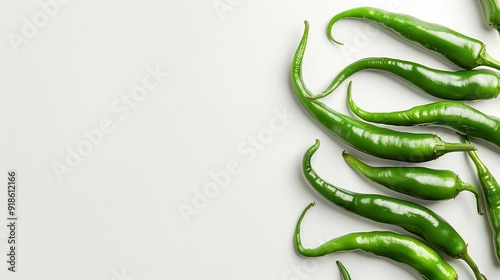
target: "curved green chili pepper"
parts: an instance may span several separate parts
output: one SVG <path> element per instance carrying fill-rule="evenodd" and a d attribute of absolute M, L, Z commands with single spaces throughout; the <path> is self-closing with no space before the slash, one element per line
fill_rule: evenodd
<path fill-rule="evenodd" d="M 394 191 L 415 197 L 428 200 L 443 200 L 455 198 L 461 191 L 468 191 L 473 193 L 476 199 L 477 211 L 480 215 L 484 214 L 481 203 L 479 191 L 472 185 L 461 180 L 454 171 L 446 170 L 438 170 L 422 167 L 376 167 L 368 165 L 357 158 L 348 154 L 344 151 L 342 155 L 345 161 L 352 167 L 368 179 Z"/>
<path fill-rule="evenodd" d="M 410 109 L 401 111 L 379 113 L 369 112 L 362 109 L 357 106 L 352 99 L 351 92 L 351 88 L 349 85 L 348 96 L 348 104 L 351 111 L 363 120 L 378 123 L 401 126 L 413 126 L 436 125 L 445 126 L 464 134 L 482 139 L 500 148 L 500 120 L 488 116 L 476 109 L 460 102 L 446 101 L 436 102 L 424 105 L 416 106 Z"/>
<path fill-rule="evenodd" d="M 465 70 L 453 72 L 434 69 L 413 62 L 389 58 L 366 58 L 357 61 L 347 66 L 338 74 L 327 88 L 323 92 L 312 97 L 311 99 L 318 99 L 327 96 L 332 92 L 344 81 L 352 75 L 360 71 L 367 69 L 371 69 L 389 72 L 404 79 L 418 87 L 429 94 L 439 98 L 451 100 L 473 100 L 494 98 L 498 96 L 500 83 L 499 77 L 496 73 L 485 70 Z"/>
<path fill-rule="evenodd" d="M 420 134 L 401 132 L 378 127 L 364 122 L 359 121 L 335 111 L 329 108 L 321 102 L 309 100 L 311 93 L 304 84 L 302 76 L 302 61 L 307 42 L 308 30 L 308 23 L 306 20 L 304 34 L 296 51 L 291 68 L 291 79 L 297 98 L 302 105 L 311 116 L 331 133 L 349 145 L 357 149 L 372 155 L 383 158 L 396 160 L 418 162 L 433 160 L 449 152 L 457 151 L 474 150 L 475 146 L 459 143 L 449 143 L 445 142 L 435 134 Z"/>
<path fill-rule="evenodd" d="M 349 273 L 345 267 L 340 261 L 336 261 L 336 263 L 338 267 L 342 277 L 342 280 L 351 280 L 351 277 Z"/>
<path fill-rule="evenodd" d="M 499 32 L 500 32 L 500 2 L 497 0 L 480 0 L 483 9 L 484 17 L 489 25 L 491 26 Z"/>
<path fill-rule="evenodd" d="M 483 191 L 485 197 L 486 205 L 488 210 L 487 215 L 489 222 L 493 235 L 493 240 L 496 259 L 500 262 L 500 184 L 496 180 L 484 163 L 481 161 L 476 152 L 468 152 L 469 156 L 472 160 L 476 168 L 479 181 Z M 463 143 L 470 143 L 467 137 L 461 134 L 459 134 Z"/>
<path fill-rule="evenodd" d="M 316 140 L 315 144 L 308 149 L 304 154 L 302 166 L 304 176 L 314 189 L 327 199 L 346 210 L 375 221 L 399 226 L 412 233 L 421 237 L 434 247 L 442 251 L 452 258 L 459 258 L 465 261 L 470 267 L 478 280 L 483 279 L 478 267 L 468 253 L 467 249 L 467 245 L 458 232 L 448 223 L 433 211 L 423 206 L 410 202 L 391 197 L 381 195 L 356 193 L 345 190 L 330 184 L 321 179 L 314 170 L 311 165 L 311 159 L 320 146 L 319 140 Z"/>
<path fill-rule="evenodd" d="M 332 31 L 333 25 L 338 21 L 342 19 L 349 18 L 364 19 L 380 25 L 398 36 L 418 44 L 443 56 L 451 62 L 465 69 L 471 69 L 480 66 L 489 66 L 500 70 L 500 62 L 491 57 L 486 51 L 484 43 L 476 39 L 464 35 L 451 29 L 437 24 L 426 22 L 414 17 L 403 14 L 393 13 L 379 9 L 368 7 L 361 7 L 342 12 L 334 16 L 329 23 L 328 28 L 328 34 L 331 40 L 338 44 L 342 44 L 333 38 Z"/>
<path fill-rule="evenodd" d="M 456 280 L 458 277 L 456 270 L 449 264 L 432 248 L 420 241 L 412 237 L 385 231 L 363 232 L 358 232 L 345 235 L 331 240 L 323 244 L 316 248 L 304 248 L 301 241 L 300 233 L 302 221 L 306 213 L 315 203 L 311 203 L 303 211 L 297 222 L 294 238 L 295 249 L 301 255 L 309 257 L 317 257 L 344 251 L 361 250 L 379 256 L 388 258 L 398 262 L 406 264 L 415 269 L 425 280 Z"/>

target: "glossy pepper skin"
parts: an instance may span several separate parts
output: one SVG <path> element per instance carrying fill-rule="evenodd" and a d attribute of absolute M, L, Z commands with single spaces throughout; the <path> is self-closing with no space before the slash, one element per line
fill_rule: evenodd
<path fill-rule="evenodd" d="M 422 162 L 435 159 L 449 152 L 456 151 L 474 150 L 475 146 L 458 143 L 447 143 L 434 134 L 420 134 L 401 132 L 375 126 L 352 118 L 337 112 L 329 108 L 321 102 L 310 100 L 311 93 L 304 84 L 302 76 L 302 61 L 307 42 L 308 30 L 308 23 L 306 20 L 304 33 L 296 52 L 291 67 L 291 79 L 295 92 L 296 96 L 301 104 L 314 119 L 331 133 L 349 145 L 363 152 L 382 158 L 404 161 L 417 162 Z"/>
<path fill-rule="evenodd" d="M 421 237 L 425 240 L 432 246 L 442 251 L 452 258 L 459 258 L 465 261 L 470 267 L 474 273 L 477 280 L 483 279 L 478 267 L 468 253 L 467 249 L 467 245 L 463 239 L 459 234 L 451 225 L 430 209 L 414 203 L 391 197 L 381 195 L 356 193 L 337 187 L 326 182 L 318 176 L 311 165 L 311 159 L 320 146 L 319 140 L 316 140 L 315 144 L 308 149 L 304 155 L 302 165 L 303 173 L 306 179 L 313 188 L 324 197 L 339 206 L 346 210 L 378 222 L 400 226 L 406 230 Z"/>
<path fill-rule="evenodd" d="M 342 280 L 350 280 L 352 279 L 348 271 L 345 267 L 340 261 L 336 261 L 336 263 L 338 267 L 342 277 Z"/>
<path fill-rule="evenodd" d="M 473 186 L 461 180 L 454 171 L 446 170 L 438 170 L 422 167 L 376 167 L 368 165 L 352 155 L 343 152 L 343 158 L 348 164 L 365 177 L 389 189 L 414 197 L 427 200 L 443 200 L 455 198 L 461 191 L 468 191 L 474 193 L 476 200 L 477 210 L 480 215 L 484 213 L 481 202 L 479 191 Z"/>
<path fill-rule="evenodd" d="M 391 112 L 370 112 L 363 110 L 356 105 L 352 99 L 351 90 L 349 87 L 348 96 L 348 104 L 351 111 L 362 119 L 371 122 L 400 126 L 433 125 L 445 126 L 464 134 L 482 139 L 500 148 L 500 120 L 489 116 L 470 106 L 459 102 L 448 101 L 436 102 L 424 105 L 416 106 L 407 110 Z"/>
<path fill-rule="evenodd" d="M 435 250 L 417 239 L 407 236 L 386 231 L 362 232 L 351 233 L 331 240 L 323 244 L 316 248 L 304 248 L 301 241 L 300 233 L 302 221 L 306 213 L 315 203 L 311 203 L 304 210 L 298 220 L 295 231 L 294 242 L 296 251 L 301 255 L 309 257 L 317 257 L 344 251 L 361 250 L 379 256 L 388 258 L 398 262 L 406 264 L 415 269 L 425 280 L 455 280 L 459 278 L 454 268 L 445 261 L 442 258 Z"/>
<path fill-rule="evenodd" d="M 495 255 L 499 263 L 500 261 L 500 185 L 491 173 L 487 167 L 480 159 L 476 152 L 469 152 L 468 154 L 475 166 L 480 184 L 482 188 L 485 199 L 487 211 L 487 215 L 492 232 Z M 463 143 L 469 143 L 468 137 L 460 134 L 459 134 Z"/>
<path fill-rule="evenodd" d="M 486 51 L 485 44 L 478 40 L 464 35 L 451 29 L 437 24 L 426 22 L 414 17 L 408 15 L 390 12 L 379 9 L 368 7 L 361 7 L 342 12 L 334 16 L 328 24 L 328 34 L 331 40 L 336 43 L 341 44 L 333 38 L 332 31 L 333 25 L 338 21 L 342 19 L 349 18 L 364 19 L 382 26 L 396 35 L 420 45 L 436 53 L 441 55 L 451 62 L 460 67 L 466 69 L 472 69 L 478 66 L 487 66 L 500 69 L 500 63 L 490 56 Z"/>
<path fill-rule="evenodd" d="M 500 1 L 498 0 L 480 0 L 483 9 L 484 17 L 487 23 L 499 32 L 500 32 Z"/>
<path fill-rule="evenodd" d="M 347 66 L 336 76 L 328 87 L 323 92 L 312 97 L 311 99 L 318 99 L 326 96 L 333 92 L 341 83 L 354 74 L 367 69 L 388 72 L 393 74 L 409 82 L 431 95 L 442 99 L 453 100 L 469 100 L 488 99 L 497 97 L 499 93 L 500 80 L 498 74 L 491 71 L 481 70 L 444 71 L 427 67 L 420 64 L 408 61 L 389 58 L 366 58 L 357 61 Z"/>

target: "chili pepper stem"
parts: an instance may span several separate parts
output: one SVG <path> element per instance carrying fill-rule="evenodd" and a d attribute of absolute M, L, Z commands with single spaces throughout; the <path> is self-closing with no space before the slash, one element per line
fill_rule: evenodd
<path fill-rule="evenodd" d="M 484 210 L 481 199 L 480 194 L 476 187 L 468 183 L 464 182 L 460 180 L 457 192 L 457 196 L 461 191 L 468 191 L 474 194 L 476 200 L 477 210 L 477 211 L 479 215 L 483 215 L 484 214 Z"/>
<path fill-rule="evenodd" d="M 480 55 L 477 63 L 479 67 L 480 66 L 486 66 L 494 68 L 498 70 L 500 70 L 500 61 L 497 60 L 488 54 L 484 48 Z"/>
<path fill-rule="evenodd" d="M 454 143 L 444 143 L 443 147 L 434 151 L 437 157 L 439 157 L 449 152 L 464 151 L 474 151 L 477 149 L 474 145 L 470 144 Z"/>
<path fill-rule="evenodd" d="M 468 154 L 473 162 L 476 168 L 478 173 L 484 173 L 488 172 L 488 170 L 486 166 L 484 164 L 479 158 L 476 152 L 474 151 L 469 151 Z M 464 135 L 460 133 L 456 133 L 458 134 L 463 144 L 464 143 L 470 143 L 467 136 Z"/>
<path fill-rule="evenodd" d="M 467 251 L 461 255 L 460 258 L 461 259 L 467 263 L 472 270 L 477 280 L 487 280 L 487 277 L 479 271 L 479 269 L 476 264 L 470 256 Z"/>

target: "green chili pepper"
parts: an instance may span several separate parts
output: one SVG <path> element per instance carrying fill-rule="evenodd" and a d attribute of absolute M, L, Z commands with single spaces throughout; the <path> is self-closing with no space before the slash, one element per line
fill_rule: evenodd
<path fill-rule="evenodd" d="M 497 0 L 480 0 L 483 10 L 484 16 L 488 24 L 490 25 L 499 32 L 500 32 L 500 2 Z"/>
<path fill-rule="evenodd" d="M 340 261 L 336 261 L 336 263 L 338 267 L 341 274 L 343 280 L 351 280 L 351 277 L 348 271 L 345 267 Z"/>
<path fill-rule="evenodd" d="M 438 102 L 417 106 L 407 110 L 391 112 L 377 113 L 369 112 L 361 109 L 353 102 L 351 94 L 351 86 L 349 86 L 348 95 L 348 104 L 351 111 L 362 119 L 368 121 L 378 123 L 402 126 L 429 125 L 436 125 L 445 126 L 464 134 L 482 139 L 500 148 L 500 120 L 494 118 L 486 115 L 478 110 L 460 102 L 446 101 Z"/>
<path fill-rule="evenodd" d="M 309 100 L 311 93 L 304 84 L 302 76 L 302 61 L 307 42 L 308 30 L 308 23 L 306 20 L 304 33 L 301 41 L 296 51 L 291 68 L 291 78 L 298 100 L 311 116 L 331 133 L 346 143 L 357 149 L 375 156 L 388 159 L 417 162 L 429 161 L 437 158 L 449 152 L 457 151 L 474 150 L 475 146 L 459 143 L 449 143 L 445 142 L 435 134 L 420 134 L 401 132 L 378 127 L 364 122 L 359 121 L 335 111 L 329 108 L 321 102 Z"/>
<path fill-rule="evenodd" d="M 434 69 L 413 62 L 389 58 L 366 58 L 355 62 L 346 67 L 338 74 L 327 88 L 323 92 L 312 97 L 311 99 L 316 99 L 324 97 L 328 95 L 332 92 L 344 81 L 352 75 L 360 71 L 367 69 L 379 70 L 389 72 L 398 76 L 413 84 L 429 94 L 439 98 L 451 100 L 470 100 L 494 98 L 498 96 L 500 83 L 498 74 L 485 70 L 465 70 L 453 72 Z"/>
<path fill-rule="evenodd" d="M 455 198 L 461 191 L 468 191 L 473 193 L 476 199 L 477 211 L 480 215 L 484 214 L 478 190 L 473 186 L 461 180 L 454 171 L 446 170 L 438 170 L 422 167 L 376 167 L 368 165 L 357 158 L 348 154 L 344 151 L 342 155 L 345 161 L 352 167 L 367 178 L 385 187 L 395 191 L 415 197 L 427 200 L 443 200 Z"/>
<path fill-rule="evenodd" d="M 406 264 L 415 269 L 425 280 L 437 280 L 458 279 L 457 273 L 453 267 L 449 264 L 432 248 L 420 241 L 412 237 L 385 231 L 363 232 L 358 232 L 345 235 L 331 240 L 323 244 L 316 248 L 304 248 L 301 241 L 300 233 L 302 221 L 306 213 L 315 203 L 311 203 L 303 211 L 297 222 L 294 238 L 295 249 L 301 255 L 309 257 L 317 257 L 344 251 L 361 250 L 379 256 L 388 258 L 398 262 Z"/>
<path fill-rule="evenodd" d="M 487 66 L 500 69 L 500 63 L 489 55 L 486 51 L 484 43 L 476 39 L 464 35 L 451 29 L 437 24 L 426 22 L 414 17 L 403 14 L 393 13 L 379 9 L 368 7 L 361 7 L 342 12 L 334 16 L 329 23 L 328 28 L 328 34 L 331 40 L 338 44 L 342 44 L 333 38 L 332 31 L 333 25 L 338 21 L 342 19 L 349 18 L 364 19 L 377 24 L 387 29 L 398 36 L 418 44 L 443 56 L 451 62 L 465 69 L 472 69 L 478 66 Z"/>
<path fill-rule="evenodd" d="M 453 227 L 433 211 L 420 205 L 391 197 L 381 195 L 354 193 L 329 184 L 320 178 L 311 166 L 311 159 L 320 146 L 319 140 L 316 140 L 315 144 L 308 149 L 304 154 L 302 166 L 304 176 L 314 189 L 327 199 L 346 210 L 367 218 L 380 222 L 399 226 L 412 233 L 421 237 L 434 247 L 442 251 L 452 258 L 459 258 L 465 261 L 470 267 L 478 280 L 483 279 L 478 267 L 468 253 L 467 249 L 467 245 L 463 239 Z"/>
<path fill-rule="evenodd" d="M 479 181 L 482 188 L 485 199 L 486 205 L 488 210 L 487 215 L 491 229 L 492 229 L 495 254 L 498 261 L 500 262 L 500 184 L 496 180 L 484 163 L 481 161 L 476 152 L 468 152 L 469 156 L 472 160 L 476 168 Z M 467 136 L 459 134 L 463 143 L 469 143 Z"/>

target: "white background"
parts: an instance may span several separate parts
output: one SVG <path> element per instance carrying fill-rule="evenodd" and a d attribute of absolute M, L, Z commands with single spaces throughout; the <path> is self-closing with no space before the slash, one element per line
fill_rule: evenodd
<path fill-rule="evenodd" d="M 289 66 L 303 31 L 303 20 L 310 21 L 310 37 L 303 68 L 306 83 L 314 93 L 324 89 L 336 73 L 355 60 L 370 56 L 387 56 L 415 61 L 436 68 L 459 70 L 455 66 L 420 48 L 404 42 L 366 22 L 351 20 L 340 21 L 334 28 L 337 39 L 351 46 L 351 53 L 329 41 L 324 30 L 331 16 L 349 8 L 368 5 L 408 13 L 428 21 L 442 24 L 486 42 L 491 56 L 500 57 L 500 41 L 497 33 L 484 23 L 479 1 L 382 0 L 364 1 L 228 1 L 72 1 L 57 6 L 57 10 L 43 23 L 44 8 L 36 1 L 0 1 L 0 123 L 2 130 L 0 150 L 0 181 L 6 182 L 8 169 L 19 170 L 18 207 L 18 273 L 7 272 L 7 227 L 0 226 L 0 279 L 243 279 L 340 279 L 334 260 L 342 260 L 354 279 L 420 279 L 410 267 L 358 252 L 341 253 L 312 260 L 297 255 L 293 248 L 292 239 L 295 222 L 303 208 L 312 201 L 318 202 L 303 221 L 304 246 L 313 247 L 331 238 L 355 231 L 388 230 L 402 231 L 395 227 L 379 224 L 340 210 L 316 194 L 302 178 L 300 163 L 304 151 L 318 138 L 323 142 L 312 164 L 327 182 L 358 192 L 377 193 L 402 197 L 363 179 L 344 163 L 340 153 L 345 149 L 373 165 L 402 165 L 361 154 L 332 137 L 310 119 L 295 98 L 289 80 Z M 497 279 L 500 272 L 491 248 L 491 236 L 486 218 L 476 215 L 473 196 L 464 192 L 454 200 L 442 202 L 419 202 L 435 210 L 452 224 L 469 244 L 470 253 L 488 279 Z M 378 111 L 398 110 L 438 100 L 395 78 L 381 73 L 366 72 L 353 75 L 353 98 L 361 108 Z M 87 141 L 83 131 L 94 131 L 104 119 L 115 129 L 102 137 L 82 159 L 58 178 L 53 165 L 66 164 L 68 153 Z M 465 181 L 477 184 L 475 170 L 464 153 L 454 153 L 420 166 L 454 170 Z M 148 67 L 167 74 L 126 116 L 116 108 L 148 75 Z M 236 170 L 225 187 L 203 204 L 193 205 L 193 199 L 213 181 L 210 173 L 221 173 L 229 163 Z M 499 151 L 478 141 L 478 154 L 499 179 Z M 343 84 L 336 92 L 322 100 L 334 109 L 349 115 L 345 101 L 347 84 Z M 407 131 L 438 133 L 445 140 L 455 142 L 459 140 L 450 130 L 435 128 L 400 128 Z M 500 100 L 469 103 L 489 114 L 499 116 Z M 464 261 L 446 259 L 457 269 L 461 279 L 474 279 Z M 0 188 L 1 225 L 6 224 L 7 187 Z M 39 26 L 25 37 L 21 31 L 35 17 Z M 197 214 L 182 216 L 180 208 L 193 207 Z M 252 147 L 251 140 L 260 136 L 263 141 Z M 286 121 L 277 118 L 277 112 L 289 115 Z M 13 37 L 24 40 L 11 43 Z"/>

